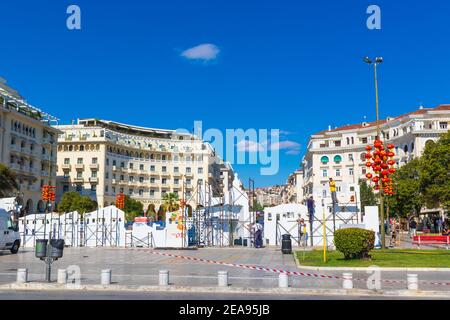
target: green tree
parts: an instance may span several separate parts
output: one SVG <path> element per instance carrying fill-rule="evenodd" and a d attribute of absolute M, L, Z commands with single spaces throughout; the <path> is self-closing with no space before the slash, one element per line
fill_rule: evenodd
<path fill-rule="evenodd" d="M 163 197 L 162 196 L 163 204 L 164 205 L 162 205 L 165 211 L 175 211 L 179 209 L 179 198 L 177 194 L 173 193 L 165 193 Z"/>
<path fill-rule="evenodd" d="M 363 213 L 364 211 L 365 206 L 376 206 L 378 203 L 376 196 L 374 193 L 373 188 L 363 179 L 362 178 L 359 182 L 360 192 L 360 198 L 362 210 Z"/>
<path fill-rule="evenodd" d="M 150 204 L 147 209 L 146 211 L 146 215 L 147 217 L 152 219 L 154 221 L 158 220 L 156 218 L 156 211 L 155 206 L 154 204 Z"/>
<path fill-rule="evenodd" d="M 64 193 L 62 198 L 58 206 L 58 212 L 64 213 L 77 211 L 78 213 L 82 214 L 93 211 L 97 209 L 97 203 L 90 198 L 86 196 L 82 196 L 77 192 L 68 192 Z"/>
<path fill-rule="evenodd" d="M 264 207 L 259 203 L 257 202 L 259 201 L 255 200 L 253 202 L 253 206 L 250 207 L 250 211 L 263 211 L 264 209 Z"/>
<path fill-rule="evenodd" d="M 16 177 L 13 171 L 3 164 L 0 163 L 0 198 L 7 197 L 9 197 L 11 193 L 19 189 L 19 187 L 16 180 Z"/>
<path fill-rule="evenodd" d="M 420 177 L 419 186 L 425 203 L 428 208 L 442 207 L 450 211 L 450 130 L 447 133 L 443 134 L 439 140 L 435 143 L 427 143 L 423 154 L 420 160 Z"/>
<path fill-rule="evenodd" d="M 127 195 L 125 198 L 123 211 L 125 212 L 125 217 L 128 222 L 133 221 L 135 217 L 139 216 L 143 214 L 143 204 L 140 202 L 131 198 Z"/>
<path fill-rule="evenodd" d="M 166 219 L 166 210 L 165 210 L 163 205 L 162 204 L 159 208 L 157 215 L 157 221 L 165 221 Z"/>
<path fill-rule="evenodd" d="M 394 196 L 386 196 L 386 201 L 392 214 L 402 217 L 407 217 L 411 214 L 419 214 L 422 207 L 423 199 L 419 189 L 420 181 L 419 183 L 420 171 L 420 160 L 415 159 L 398 169 L 392 177 L 394 182 Z"/>

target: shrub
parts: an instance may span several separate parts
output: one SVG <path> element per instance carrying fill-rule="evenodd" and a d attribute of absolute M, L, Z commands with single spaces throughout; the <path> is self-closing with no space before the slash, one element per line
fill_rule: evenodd
<path fill-rule="evenodd" d="M 375 234 L 373 231 L 357 228 L 348 228 L 344 229 L 336 230 L 334 237 L 334 242 L 337 250 L 343 253 L 346 260 L 351 259 L 366 259 L 370 258 L 369 252 L 374 248 Z"/>

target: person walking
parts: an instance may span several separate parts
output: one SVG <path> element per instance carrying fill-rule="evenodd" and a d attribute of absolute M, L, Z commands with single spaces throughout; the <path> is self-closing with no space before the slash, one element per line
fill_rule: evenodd
<path fill-rule="evenodd" d="M 415 236 L 416 236 L 417 224 L 414 217 L 412 217 L 409 224 L 410 232 L 410 236 L 411 238 Z"/>

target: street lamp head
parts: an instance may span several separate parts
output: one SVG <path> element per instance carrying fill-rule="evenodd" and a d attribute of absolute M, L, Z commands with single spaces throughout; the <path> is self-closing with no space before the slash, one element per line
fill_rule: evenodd
<path fill-rule="evenodd" d="M 383 62 L 383 58 L 381 57 L 377 57 L 375 61 L 375 62 L 379 64 Z"/>
<path fill-rule="evenodd" d="M 372 64 L 372 60 L 368 57 L 365 57 L 364 59 L 364 63 L 365 62 L 369 64 Z"/>

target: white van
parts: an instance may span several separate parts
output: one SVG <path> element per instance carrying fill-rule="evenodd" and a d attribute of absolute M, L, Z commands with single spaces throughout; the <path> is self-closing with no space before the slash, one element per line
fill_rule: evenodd
<path fill-rule="evenodd" d="M 11 216 L 8 212 L 3 209 L 0 209 L 0 250 L 10 250 L 11 253 L 15 254 L 18 252 L 20 245 L 20 237 L 17 223 L 13 222 Z"/>

